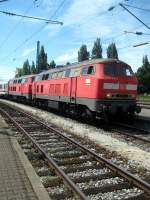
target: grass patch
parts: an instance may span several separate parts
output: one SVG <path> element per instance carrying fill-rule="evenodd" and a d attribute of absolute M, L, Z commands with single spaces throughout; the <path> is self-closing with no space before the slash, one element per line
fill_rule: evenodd
<path fill-rule="evenodd" d="M 137 100 L 142 101 L 150 101 L 150 94 L 146 95 L 139 95 L 137 96 Z"/>

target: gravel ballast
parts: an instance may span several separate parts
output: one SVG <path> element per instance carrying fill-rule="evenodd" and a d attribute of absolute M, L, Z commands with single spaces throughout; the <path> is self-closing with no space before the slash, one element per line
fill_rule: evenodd
<path fill-rule="evenodd" d="M 4 102 L 22 109 L 34 115 L 35 116 L 39 117 L 48 123 L 51 123 L 63 129 L 72 133 L 80 136 L 84 138 L 86 137 L 92 141 L 96 144 L 101 146 L 109 150 L 109 151 L 113 151 L 117 152 L 117 154 L 122 156 L 128 159 L 135 161 L 141 166 L 147 169 L 148 170 L 150 170 L 150 152 L 147 152 L 139 148 L 126 143 L 127 142 L 120 141 L 119 139 L 111 137 L 111 133 L 107 132 L 99 128 L 94 127 L 90 125 L 84 124 L 81 123 L 71 119 L 62 117 L 63 116 L 58 116 L 52 113 L 28 106 L 12 102 L 5 100 L 0 100 L 2 102 Z"/>

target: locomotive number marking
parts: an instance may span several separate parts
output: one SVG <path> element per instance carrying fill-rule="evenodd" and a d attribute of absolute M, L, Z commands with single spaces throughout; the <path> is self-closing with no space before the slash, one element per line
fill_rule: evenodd
<path fill-rule="evenodd" d="M 90 85 L 91 84 L 91 80 L 90 79 L 86 79 L 85 82 L 86 85 Z"/>

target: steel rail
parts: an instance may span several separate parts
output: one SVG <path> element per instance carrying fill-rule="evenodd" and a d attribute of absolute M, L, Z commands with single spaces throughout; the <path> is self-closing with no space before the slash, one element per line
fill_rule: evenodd
<path fill-rule="evenodd" d="M 146 109 L 150 109 L 150 101 L 137 101 L 137 104 L 141 106 L 141 107 Z"/>
<path fill-rule="evenodd" d="M 128 128 L 136 131 L 140 131 L 147 134 L 150 134 L 150 131 L 148 130 L 143 129 L 132 126 L 126 124 L 120 123 L 115 122 L 115 123 L 112 124 L 115 125 L 119 125 L 121 127 Z M 150 140 L 147 140 L 146 138 L 138 137 L 140 136 L 130 134 L 125 132 L 121 130 L 122 131 L 115 129 L 117 130 L 113 129 L 115 130 L 111 129 L 112 132 L 112 130 L 117 132 L 131 137 L 142 141 L 148 143 L 150 143 Z"/>
<path fill-rule="evenodd" d="M 36 147 L 38 150 L 38 151 L 42 153 L 44 157 L 48 160 L 49 165 L 56 171 L 58 175 L 62 177 L 65 182 L 73 192 L 83 200 L 88 200 L 90 199 L 86 196 L 85 195 L 76 185 L 68 176 L 64 173 L 54 161 L 52 158 L 47 155 L 47 154 L 33 138 L 20 126 L 21 125 L 17 123 L 7 112 L 0 108 L 0 111 L 14 123 L 18 129 L 28 137 Z"/>
<path fill-rule="evenodd" d="M 90 150 L 86 147 L 63 134 L 59 131 L 54 129 L 55 128 L 50 127 L 46 124 L 43 122 L 42 122 L 29 114 L 28 114 L 23 111 L 20 111 L 21 110 L 16 107 L 16 109 L 17 111 L 22 113 L 27 116 L 31 119 L 47 128 L 49 130 L 56 131 L 54 132 L 58 134 L 69 141 L 78 147 L 82 150 L 90 155 L 91 155 L 99 162 L 104 166 L 105 166 L 112 170 L 116 175 L 120 175 L 120 176 L 125 178 L 131 184 L 139 188 L 144 191 L 144 192 L 148 194 L 148 198 L 150 195 L 150 184 L 140 179 L 133 175 L 129 172 L 126 171 L 120 167 L 112 163 L 108 160 L 100 156 L 91 150 Z M 10 106 L 13 110 L 12 106 L 9 105 L 9 108 Z"/>

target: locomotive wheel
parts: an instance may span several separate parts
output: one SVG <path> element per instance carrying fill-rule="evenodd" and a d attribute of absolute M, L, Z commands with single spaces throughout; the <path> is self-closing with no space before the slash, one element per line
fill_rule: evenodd
<path fill-rule="evenodd" d="M 82 112 L 81 116 L 83 120 L 86 120 L 91 122 L 95 119 L 94 115 L 90 110 L 86 108 L 87 109 L 83 109 Z"/>

